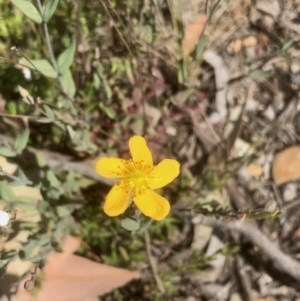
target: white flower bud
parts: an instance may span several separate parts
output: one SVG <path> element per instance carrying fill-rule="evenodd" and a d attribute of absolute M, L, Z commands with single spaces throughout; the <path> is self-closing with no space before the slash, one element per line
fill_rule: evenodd
<path fill-rule="evenodd" d="M 0 211 L 0 226 L 6 226 L 8 223 L 10 219 L 10 215 L 5 211 Z"/>

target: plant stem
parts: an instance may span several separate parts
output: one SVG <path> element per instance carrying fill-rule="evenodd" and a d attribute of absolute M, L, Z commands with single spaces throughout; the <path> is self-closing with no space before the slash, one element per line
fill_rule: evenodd
<path fill-rule="evenodd" d="M 53 52 L 52 45 L 51 45 L 49 33 L 47 24 L 45 23 L 43 23 L 43 26 L 45 34 L 46 41 L 49 54 L 50 59 L 54 67 L 57 72 L 59 71 L 58 68 L 58 66 Z"/>
<path fill-rule="evenodd" d="M 46 41 L 49 57 L 54 68 L 58 75 L 58 79 L 61 87 L 64 93 L 65 93 L 65 91 L 62 80 L 60 73 L 59 75 L 59 70 L 54 54 L 50 39 L 47 23 L 43 21 L 43 27 Z M 38 7 L 41 14 L 42 16 L 43 14 L 43 8 L 40 0 L 37 0 Z"/>
<path fill-rule="evenodd" d="M 68 95 L 65 89 L 62 78 L 61 74 L 60 74 L 58 65 L 55 57 L 54 54 L 50 39 L 47 22 L 42 21 L 43 25 L 44 33 L 45 34 L 46 42 L 48 50 L 48 54 L 52 64 L 54 68 L 58 75 L 59 84 L 60 84 L 62 92 L 66 95 Z M 71 110 L 74 114 L 76 112 L 72 101 L 74 100 L 68 96 L 68 102 Z M 41 0 L 37 0 L 37 4 L 40 12 L 43 17 L 43 8 L 41 2 Z"/>

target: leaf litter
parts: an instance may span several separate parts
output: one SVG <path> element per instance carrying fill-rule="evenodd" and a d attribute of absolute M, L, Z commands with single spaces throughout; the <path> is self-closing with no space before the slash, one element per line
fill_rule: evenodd
<path fill-rule="evenodd" d="M 118 140 L 128 138 L 133 130 L 141 131 L 146 123 L 151 125 L 148 129 L 149 142 L 157 155 L 157 161 L 167 149 L 183 162 L 184 175 L 182 181 L 176 188 L 180 195 L 173 198 L 172 219 L 162 225 L 164 235 L 156 235 L 157 227 L 150 231 L 151 255 L 155 260 L 166 295 L 161 296 L 155 283 L 151 281 L 153 273 L 146 258 L 141 266 L 143 277 L 138 285 L 129 284 L 118 291 L 124 300 L 132 300 L 138 294 L 139 300 L 152 300 L 154 295 L 167 300 L 299 300 L 300 283 L 287 269 L 283 269 L 285 261 L 288 265 L 299 257 L 299 187 L 298 148 L 300 134 L 298 102 L 299 76 L 299 52 L 296 45 L 299 28 L 293 1 L 232 1 L 227 2 L 217 1 L 196 1 L 191 3 L 192 11 L 179 12 L 185 1 L 169 1 L 155 7 L 155 22 L 162 30 L 153 44 L 147 45 L 146 49 L 150 49 L 149 60 L 138 59 L 139 68 L 133 69 L 135 81 L 123 79 L 116 83 L 114 89 L 107 89 L 107 95 L 115 94 L 127 102 L 122 104 L 127 115 L 122 124 L 115 124 L 109 116 L 100 124 L 106 129 L 114 128 L 115 132 L 108 138 L 100 135 L 97 126 L 93 129 L 95 140 L 105 151 L 105 143 L 116 146 L 119 153 L 124 151 Z M 68 253 L 66 261 L 60 266 L 55 262 L 48 270 L 48 276 L 59 275 L 69 280 L 73 277 L 60 268 L 67 263 L 102 269 L 100 265 Z M 105 293 L 97 285 L 97 274 L 78 284 L 79 289 L 84 284 L 88 296 Z M 119 282 L 123 284 L 137 273 L 117 270 L 127 276 Z M 83 50 L 84 68 L 90 69 L 94 67 Z M 188 210 L 195 203 L 200 205 L 202 216 Z M 197 50 L 205 36 L 204 52 L 197 57 Z M 114 300 L 115 292 L 104 295 L 103 300 Z M 125 113 L 112 101 L 108 106 L 114 106 L 120 116 Z M 151 7 L 146 3 L 142 9 L 146 15 L 151 13 Z M 140 96 L 135 100 L 133 86 L 139 86 Z M 122 95 L 122 85 L 133 92 Z M 218 219 L 209 219 L 209 213 L 218 213 Z M 54 280 L 47 295 L 56 293 L 51 288 L 56 285 Z M 63 254 L 55 254 L 53 258 L 58 262 Z M 272 242 L 273 251 L 263 243 Z M 89 78 L 87 73 L 80 78 L 84 82 Z M 148 109 L 143 113 L 143 100 Z M 128 29 L 124 28 L 124 37 L 128 36 Z M 174 196 L 174 190 L 170 189 L 167 193 Z M 184 54 L 185 61 L 177 60 Z M 225 212 L 232 215 L 225 217 L 221 214 Z M 69 284 L 58 289 L 64 291 Z M 84 49 L 82 42 L 77 48 Z M 254 220 L 249 216 L 262 217 Z M 61 162 L 56 157 L 56 166 Z M 117 42 L 113 48 L 121 47 Z M 184 25 L 181 32 L 180 23 Z"/>

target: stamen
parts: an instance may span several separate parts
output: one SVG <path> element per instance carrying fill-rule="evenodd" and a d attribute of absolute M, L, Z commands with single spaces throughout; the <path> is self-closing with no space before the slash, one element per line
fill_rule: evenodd
<path fill-rule="evenodd" d="M 129 162 L 127 161 L 123 161 L 123 166 L 119 166 L 117 167 L 121 170 L 122 174 L 126 175 L 126 174 L 130 173 L 131 169 L 130 170 Z"/>

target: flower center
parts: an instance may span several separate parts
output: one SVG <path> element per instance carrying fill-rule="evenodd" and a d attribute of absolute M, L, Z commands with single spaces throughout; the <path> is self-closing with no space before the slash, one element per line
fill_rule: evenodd
<path fill-rule="evenodd" d="M 147 176 L 149 173 L 153 168 L 154 167 L 150 166 L 143 161 L 134 162 L 133 160 L 129 160 L 124 163 L 124 168 L 123 172 L 124 174 L 124 178 L 120 181 L 122 186 L 125 188 L 129 188 L 132 192 L 133 196 L 144 193 L 145 191 L 149 189 L 148 179 Z"/>
<path fill-rule="evenodd" d="M 138 171 L 135 172 L 130 175 L 130 176 L 132 183 L 131 183 L 132 185 L 130 186 L 137 187 L 142 187 L 146 185 L 147 184 L 147 180 L 145 175 Z"/>

